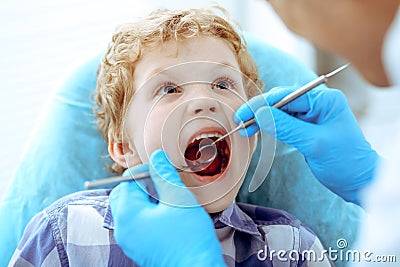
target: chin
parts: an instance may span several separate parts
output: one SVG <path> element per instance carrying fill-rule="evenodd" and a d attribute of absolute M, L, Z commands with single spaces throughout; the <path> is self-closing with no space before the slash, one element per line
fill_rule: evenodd
<path fill-rule="evenodd" d="M 228 208 L 234 201 L 237 195 L 238 190 L 240 187 L 236 190 L 233 190 L 220 199 L 217 200 L 201 206 L 210 214 L 217 213 L 221 212 Z"/>
<path fill-rule="evenodd" d="M 206 183 L 202 185 L 192 186 L 188 187 L 192 191 L 200 205 L 203 206 L 208 213 L 217 213 L 222 211 L 229 207 L 233 203 L 242 184 L 245 176 L 243 175 L 234 175 L 236 170 L 228 168 L 224 175 L 221 175 L 218 180 L 210 183 Z M 232 179 L 233 177 L 237 177 L 236 179 Z"/>

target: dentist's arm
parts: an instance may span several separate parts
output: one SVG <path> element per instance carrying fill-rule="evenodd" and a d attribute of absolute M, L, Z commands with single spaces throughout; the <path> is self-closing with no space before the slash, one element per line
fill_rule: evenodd
<path fill-rule="evenodd" d="M 117 186 L 110 194 L 110 203 L 115 226 L 114 235 L 118 245 L 122 248 L 125 254 L 141 266 L 226 266 L 223 258 L 220 244 L 215 233 L 214 226 L 209 215 L 197 202 L 190 190 L 184 185 L 175 169 L 170 163 L 163 151 L 159 150 L 152 154 L 150 161 L 150 167 L 144 166 L 149 170 L 157 192 L 159 202 L 150 201 L 147 193 L 135 182 L 124 182 Z M 140 170 L 143 171 L 143 164 Z"/>
<path fill-rule="evenodd" d="M 344 95 L 338 90 L 318 87 L 281 108 L 277 109 L 269 106 L 277 102 L 297 88 L 291 87 L 275 88 L 268 92 L 253 98 L 243 105 L 236 111 L 234 119 L 237 124 L 255 117 L 256 123 L 239 132 L 242 136 L 249 136 L 255 134 L 260 128 L 284 142 L 298 149 L 304 156 L 310 168 L 317 179 L 329 189 L 347 201 L 360 204 L 359 191 L 372 180 L 378 161 L 378 156 L 364 137 Z"/>

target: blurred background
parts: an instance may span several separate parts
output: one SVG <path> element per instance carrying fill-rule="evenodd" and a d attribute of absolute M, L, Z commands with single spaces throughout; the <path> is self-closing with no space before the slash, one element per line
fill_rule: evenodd
<path fill-rule="evenodd" d="M 318 50 L 310 43 L 288 31 L 265 0 L 225 0 L 215 1 L 193 0 L 117 0 L 111 1 L 89 0 L 59 0 L 55 1 L 43 0 L 1 0 L 0 5 L 0 31 L 1 41 L 0 78 L 1 82 L 0 91 L 0 120 L 1 124 L 0 153 L 0 196 L 4 191 L 6 186 L 12 177 L 38 120 L 52 94 L 77 67 L 89 59 L 102 52 L 106 48 L 117 25 L 144 15 L 155 8 L 170 8 L 201 7 L 218 4 L 228 10 L 233 19 L 245 30 L 252 33 L 262 40 L 287 52 L 302 61 L 319 74 L 326 73 L 345 62 L 342 59 Z M 335 78 L 329 85 L 344 90 L 367 138 L 381 155 L 385 156 L 387 147 L 390 143 L 393 124 L 391 113 L 398 113 L 400 109 L 396 99 L 400 99 L 400 92 L 385 90 L 377 91 L 360 78 L 354 70 L 350 69 Z M 391 103 L 381 101 L 382 95 L 393 95 Z"/>

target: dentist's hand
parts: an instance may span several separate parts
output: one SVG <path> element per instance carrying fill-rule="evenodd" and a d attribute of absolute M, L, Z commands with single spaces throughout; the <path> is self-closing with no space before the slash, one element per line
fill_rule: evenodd
<path fill-rule="evenodd" d="M 141 165 L 131 171 L 135 172 L 149 170 L 153 182 L 158 195 L 159 202 L 150 201 L 148 196 L 136 182 L 124 182 L 117 186 L 110 194 L 110 204 L 115 226 L 114 235 L 118 245 L 123 249 L 124 253 L 140 266 L 226 266 L 222 256 L 222 252 L 220 244 L 215 233 L 214 226 L 209 215 L 197 202 L 190 190 L 184 185 L 175 169 L 170 163 L 164 151 L 158 150 L 152 154 L 149 165 Z"/>
<path fill-rule="evenodd" d="M 373 179 L 374 173 L 378 160 L 378 156 L 365 139 L 350 108 L 344 95 L 339 90 L 318 87 L 313 89 L 306 94 L 279 109 L 268 106 L 274 104 L 298 88 L 290 87 L 284 88 L 275 88 L 266 93 L 256 96 L 243 105 L 236 111 L 234 119 L 236 123 L 243 122 L 255 117 L 256 123 L 239 132 L 243 136 L 250 136 L 256 133 L 260 128 L 278 139 L 298 149 L 304 156 L 310 168 L 317 179 L 329 189 L 347 201 L 359 204 L 359 190 Z"/>

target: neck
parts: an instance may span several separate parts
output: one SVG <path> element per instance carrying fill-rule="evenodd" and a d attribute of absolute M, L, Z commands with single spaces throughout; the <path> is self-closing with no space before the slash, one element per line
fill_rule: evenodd
<path fill-rule="evenodd" d="M 382 48 L 382 44 L 379 48 L 379 51 L 374 52 L 370 52 L 355 54 L 348 56 L 348 58 L 357 71 L 365 77 L 369 82 L 375 86 L 383 87 L 390 86 L 390 83 L 385 70 L 381 54 Z"/>
<path fill-rule="evenodd" d="M 351 45 L 352 49 L 342 47 L 343 56 L 352 62 L 353 66 L 373 85 L 382 87 L 391 86 L 383 63 L 383 48 L 386 36 L 387 33 L 397 13 L 400 1 L 398 0 L 387 0 L 383 6 L 381 2 L 372 2 L 375 4 L 370 6 L 364 5 L 365 10 L 364 15 L 364 21 L 372 21 L 367 26 L 363 28 L 356 34 L 354 34 L 354 40 L 352 40 Z"/>

